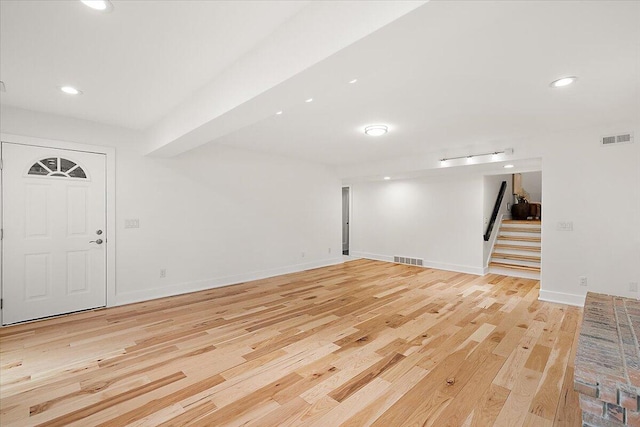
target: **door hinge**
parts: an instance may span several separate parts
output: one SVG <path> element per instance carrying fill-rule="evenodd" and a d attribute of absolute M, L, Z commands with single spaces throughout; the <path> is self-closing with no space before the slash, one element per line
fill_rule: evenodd
<path fill-rule="evenodd" d="M 4 169 L 3 168 L 3 160 L 4 159 L 0 158 L 0 170 Z"/>
<path fill-rule="evenodd" d="M 3 240 L 4 233 L 3 228 L 0 228 L 0 241 Z"/>
<path fill-rule="evenodd" d="M 3 307 L 3 299 L 0 299 L 0 309 L 4 308 Z"/>

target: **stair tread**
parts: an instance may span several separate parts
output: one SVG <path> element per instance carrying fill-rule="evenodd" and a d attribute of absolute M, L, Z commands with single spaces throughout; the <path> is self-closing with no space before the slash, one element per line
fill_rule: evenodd
<path fill-rule="evenodd" d="M 503 268 L 517 270 L 535 272 L 540 272 L 540 267 L 528 266 L 524 266 L 504 263 L 494 262 L 490 262 L 489 265 L 491 267 Z"/>
<path fill-rule="evenodd" d="M 541 220 L 516 220 L 506 219 L 502 221 L 502 223 L 513 224 L 532 224 L 539 225 L 541 224 Z"/>
<path fill-rule="evenodd" d="M 494 249 L 505 249 L 518 250 L 534 252 L 540 252 L 542 247 L 538 246 L 518 245 L 513 245 L 497 243 L 494 245 Z"/>
<path fill-rule="evenodd" d="M 540 256 L 523 255 L 517 254 L 502 253 L 498 252 L 494 252 L 492 255 L 492 258 L 507 259 L 519 260 L 523 261 L 538 262 L 538 264 L 541 260 Z"/>
<path fill-rule="evenodd" d="M 537 242 L 541 242 L 541 237 L 520 236 L 512 236 L 504 235 L 500 234 L 497 239 L 504 240 L 520 241 Z"/>
<path fill-rule="evenodd" d="M 501 232 L 518 232 L 535 233 L 539 233 L 541 232 L 541 228 L 537 227 L 504 227 L 503 225 L 500 229 Z"/>

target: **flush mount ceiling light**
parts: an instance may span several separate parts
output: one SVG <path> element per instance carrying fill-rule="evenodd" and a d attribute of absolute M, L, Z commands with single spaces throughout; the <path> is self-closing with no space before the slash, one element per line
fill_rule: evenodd
<path fill-rule="evenodd" d="M 71 86 L 62 86 L 58 88 L 63 92 L 70 95 L 81 95 L 83 92 L 76 88 Z"/>
<path fill-rule="evenodd" d="M 390 180 L 392 178 L 388 176 L 386 176 L 382 179 L 386 180 Z"/>
<path fill-rule="evenodd" d="M 95 10 L 99 11 L 108 12 L 112 10 L 113 6 L 109 0 L 81 0 L 82 3 L 88 7 Z"/>
<path fill-rule="evenodd" d="M 512 164 L 508 164 L 503 166 L 505 167 L 503 168 L 509 169 L 514 167 L 514 165 Z"/>
<path fill-rule="evenodd" d="M 313 100 L 313 98 L 310 98 L 304 101 L 307 103 L 311 103 Z"/>
<path fill-rule="evenodd" d="M 380 136 L 386 134 L 388 131 L 388 126 L 384 125 L 370 125 L 365 127 L 364 132 L 366 135 L 373 136 Z"/>
<path fill-rule="evenodd" d="M 564 77 L 554 81 L 550 83 L 550 87 L 557 88 L 567 86 L 573 83 L 577 80 L 577 76 L 571 76 L 567 77 Z"/>
<path fill-rule="evenodd" d="M 354 80 L 349 81 L 349 84 L 353 84 L 357 82 L 359 80 L 356 78 L 352 79 Z"/>
<path fill-rule="evenodd" d="M 274 114 L 278 115 L 282 115 L 283 113 L 283 111 L 281 110 L 279 111 L 278 111 Z"/>

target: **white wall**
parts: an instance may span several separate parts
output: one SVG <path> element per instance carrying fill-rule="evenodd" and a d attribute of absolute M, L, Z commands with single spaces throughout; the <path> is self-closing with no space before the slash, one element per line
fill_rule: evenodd
<path fill-rule="evenodd" d="M 578 131 L 551 134 L 509 141 L 515 152 L 511 159 L 515 162 L 542 158 L 542 188 L 543 193 L 541 299 L 578 305 L 582 305 L 587 291 L 639 298 L 640 293 L 629 291 L 629 282 L 640 283 L 640 140 L 640 122 L 626 122 L 602 126 L 586 127 Z M 349 181 L 358 176 L 383 176 L 394 170 L 438 169 L 438 153 L 429 156 L 390 160 L 386 163 L 348 165 L 339 170 L 344 181 Z M 636 142 L 609 147 L 601 147 L 599 143 L 600 136 L 630 132 L 635 132 Z M 573 231 L 558 231 L 557 226 L 560 221 L 573 221 Z M 588 286 L 583 288 L 577 284 L 580 276 L 587 276 Z M 482 151 L 498 150 L 501 145 L 483 147 Z"/>
<path fill-rule="evenodd" d="M 159 160 L 141 157 L 136 148 L 138 133 L 80 121 L 21 111 L 2 106 L 1 131 L 11 133 L 117 147 L 118 293 L 121 302 L 240 280 L 246 275 L 272 274 L 296 268 L 336 261 L 332 256 L 340 253 L 340 182 L 322 167 L 290 160 L 220 147 L 207 147 L 175 159 Z M 541 298 L 581 305 L 587 291 L 635 297 L 640 295 L 629 291 L 629 282 L 640 282 L 640 142 L 601 148 L 597 139 L 613 132 L 635 131 L 636 139 L 640 136 L 640 121 L 511 141 L 516 159 L 542 158 L 543 209 Z M 446 177 L 353 184 L 352 249 L 386 259 L 394 255 L 421 257 L 432 266 L 479 273 L 483 265 L 483 247 L 477 244 L 483 233 L 483 178 L 452 175 Z M 383 164 L 349 165 L 350 176 L 386 175 L 391 168 Z M 123 230 L 124 218 L 140 218 L 140 230 Z M 573 221 L 573 231 L 557 231 L 558 221 Z M 180 267 L 180 261 L 191 267 L 203 259 L 211 263 L 188 271 Z M 438 155 L 420 160 L 436 169 Z M 160 281 L 157 270 L 166 266 L 168 277 Z M 578 286 L 578 277 L 584 275 L 588 280 L 587 288 Z M 401 170 L 402 161 L 392 158 L 393 170 Z M 405 170 L 415 170 L 415 159 L 408 159 Z M 247 257 L 246 264 L 238 260 L 239 254 Z M 478 210 L 460 208 L 466 203 Z M 304 260 L 299 257 L 301 251 L 308 252 Z M 207 176 L 203 170 L 217 171 Z"/>
<path fill-rule="evenodd" d="M 341 185 L 335 174 L 322 166 L 222 146 L 206 145 L 173 159 L 156 159 L 140 155 L 139 133 L 77 120 L 3 107 L 0 130 L 5 133 L 91 144 L 116 146 L 116 221 L 117 225 L 116 288 L 116 303 L 123 303 L 154 298 L 341 262 Z M 140 222 L 140 229 L 124 229 L 124 220 L 137 218 Z M 160 279 L 160 268 L 167 269 L 167 277 Z"/>
<path fill-rule="evenodd" d="M 483 273 L 483 217 L 483 176 L 439 177 L 358 183 L 352 185 L 351 246 L 351 255 L 392 261 L 394 255 L 422 258 L 426 266 L 478 274 Z"/>
<path fill-rule="evenodd" d="M 522 186 L 530 195 L 529 200 L 531 202 L 542 202 L 542 174 L 541 170 L 536 172 L 529 172 L 520 174 L 522 178 L 521 182 Z"/>
<path fill-rule="evenodd" d="M 506 181 L 507 185 L 497 218 L 489 241 L 483 243 L 483 267 L 488 267 L 492 247 L 499 230 L 500 222 L 502 216 L 510 214 L 508 207 L 513 200 L 512 191 L 512 174 L 505 175 L 495 175 L 485 176 L 483 180 L 483 233 L 486 233 L 487 227 L 490 220 L 499 190 L 503 181 Z"/>
<path fill-rule="evenodd" d="M 614 132 L 635 131 L 636 137 L 640 131 L 640 123 L 615 126 L 608 129 L 593 129 L 562 135 L 555 135 L 537 139 L 543 158 L 542 182 L 544 194 L 542 229 L 542 259 L 541 298 L 545 299 L 582 304 L 587 291 L 640 298 L 640 293 L 629 291 L 629 282 L 640 283 L 640 142 L 604 147 L 599 146 L 599 137 Z M 557 231 L 558 221 L 573 221 L 573 231 Z M 586 276 L 588 280 L 587 288 L 578 285 L 579 276 Z"/>

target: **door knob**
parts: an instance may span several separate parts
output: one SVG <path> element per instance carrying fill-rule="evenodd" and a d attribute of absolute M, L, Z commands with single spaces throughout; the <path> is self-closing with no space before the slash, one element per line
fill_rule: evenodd
<path fill-rule="evenodd" d="M 90 241 L 88 242 L 91 243 L 95 243 L 99 245 L 103 243 L 103 240 L 101 239 L 96 239 L 98 240 Z"/>

